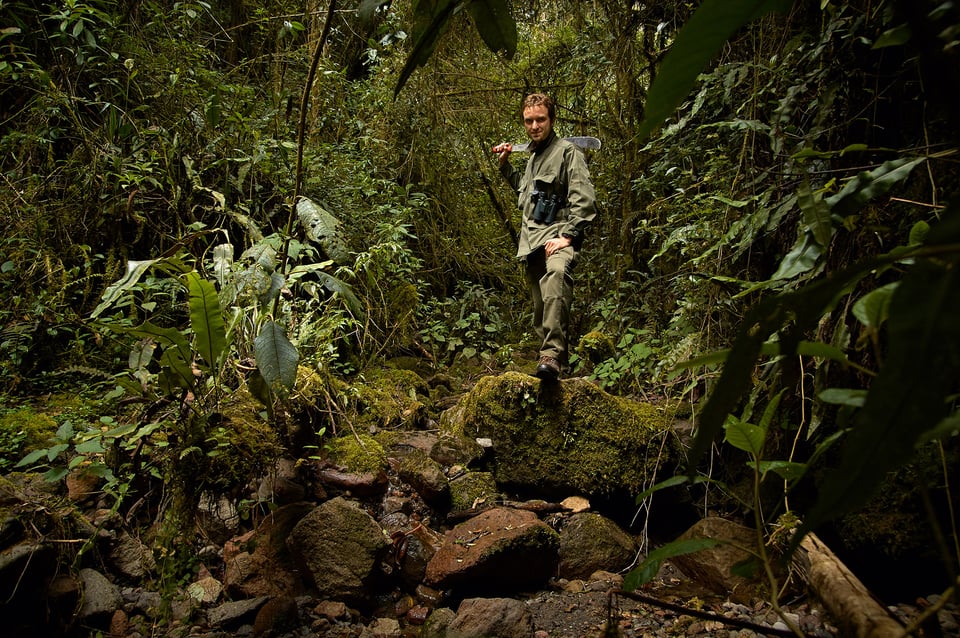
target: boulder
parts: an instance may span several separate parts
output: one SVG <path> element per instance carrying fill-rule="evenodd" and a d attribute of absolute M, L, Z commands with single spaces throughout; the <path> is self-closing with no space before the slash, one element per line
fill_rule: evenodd
<path fill-rule="evenodd" d="M 420 496 L 426 502 L 437 507 L 445 507 L 450 501 L 450 487 L 441 466 L 429 456 L 427 452 L 419 449 L 413 449 L 403 455 L 399 462 L 398 473 L 400 479 L 409 484 Z"/>
<path fill-rule="evenodd" d="M 294 528 L 286 543 L 302 568 L 301 572 L 311 580 L 320 597 L 328 597 L 355 603 L 366 602 L 372 593 L 369 586 L 375 579 L 379 564 L 390 544 L 385 534 L 374 518 L 357 504 L 342 497 L 337 497 L 320 505 L 304 517 Z"/>
<path fill-rule="evenodd" d="M 630 565 L 635 559 L 638 548 L 635 539 L 622 529 L 613 521 L 597 513 L 583 512 L 571 516 L 565 523 L 560 531 L 560 559 L 559 576 L 569 579 L 585 579 L 598 570 L 616 572 Z"/>
<path fill-rule="evenodd" d="M 104 575 L 97 571 L 89 568 L 79 570 L 79 577 L 82 584 L 82 602 L 76 617 L 77 621 L 82 624 L 104 625 L 108 624 L 114 613 L 122 604 L 122 598 L 119 588 L 108 580 Z"/>
<path fill-rule="evenodd" d="M 706 538 L 718 540 L 722 543 L 715 547 L 688 554 L 671 557 L 670 561 L 684 574 L 699 584 L 721 595 L 728 596 L 738 602 L 749 602 L 755 593 L 756 581 L 732 573 L 734 566 L 751 558 L 751 554 L 743 548 L 755 548 L 758 536 L 754 530 L 724 518 L 712 516 L 700 520 L 680 536 L 680 540 Z"/>
<path fill-rule="evenodd" d="M 508 372 L 501 375 L 482 377 L 457 405 L 441 414 L 441 432 L 472 438 L 491 438 L 494 448 L 492 470 L 499 485 L 537 492 L 547 498 L 581 494 L 588 496 L 624 493 L 634 495 L 655 482 L 657 471 L 670 476 L 681 461 L 681 451 L 671 430 L 672 417 L 668 408 L 614 396 L 583 379 L 564 380 L 557 384 L 544 384 L 536 378 L 517 372 Z"/>
<path fill-rule="evenodd" d="M 445 534 L 443 544 L 427 565 L 424 580 L 427 585 L 441 589 L 456 589 L 469 592 L 497 591 L 504 592 L 517 591 L 541 585 L 555 574 L 558 561 L 559 535 L 532 512 L 505 508 L 494 508 L 459 524 Z"/>

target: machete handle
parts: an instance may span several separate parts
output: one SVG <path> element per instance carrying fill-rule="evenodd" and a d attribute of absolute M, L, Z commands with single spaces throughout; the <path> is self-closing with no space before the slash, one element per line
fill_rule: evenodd
<path fill-rule="evenodd" d="M 501 153 L 505 151 L 510 152 L 513 150 L 513 145 L 509 143 L 502 143 L 492 147 L 491 152 L 494 153 Z"/>

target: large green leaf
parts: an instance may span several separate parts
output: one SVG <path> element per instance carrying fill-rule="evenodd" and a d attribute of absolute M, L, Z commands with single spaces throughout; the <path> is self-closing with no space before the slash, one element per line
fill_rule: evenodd
<path fill-rule="evenodd" d="M 518 37 L 516 23 L 510 13 L 508 4 L 503 0 L 473 0 L 467 5 L 478 32 L 489 49 L 494 52 L 504 52 L 507 58 L 512 59 L 516 52 Z"/>
<path fill-rule="evenodd" d="M 263 327 L 254 342 L 257 367 L 267 384 L 271 387 L 279 383 L 291 390 L 295 385 L 299 354 L 296 348 L 288 339 L 282 327 L 273 321 L 268 321 Z"/>
<path fill-rule="evenodd" d="M 195 380 L 191 364 L 192 352 L 190 345 L 185 336 L 178 330 L 174 328 L 164 328 L 145 321 L 141 326 L 131 328 L 120 326 L 110 326 L 113 331 L 132 335 L 142 339 L 146 338 L 153 339 L 162 350 L 160 359 L 161 373 L 166 375 L 169 385 L 181 388 L 193 388 Z"/>
<path fill-rule="evenodd" d="M 414 14 L 414 21 L 412 31 L 413 47 L 409 56 L 402 69 L 393 95 L 397 96 L 415 69 L 426 64 L 435 49 L 439 39 L 449 26 L 449 21 L 456 11 L 461 8 L 462 4 L 455 0 L 416 0 L 413 8 Z"/>
<path fill-rule="evenodd" d="M 812 192 L 809 182 L 805 181 L 798 191 L 798 203 L 803 214 L 804 223 L 818 243 L 824 247 L 829 246 L 833 233 L 831 213 L 831 207 L 822 199 L 822 194 Z"/>
<path fill-rule="evenodd" d="M 834 216 L 844 217 L 856 212 L 868 201 L 874 198 L 887 193 L 893 186 L 907 178 L 914 167 L 926 160 L 922 158 L 900 158 L 886 162 L 873 171 L 864 171 L 848 182 L 840 192 L 826 199 Z"/>
<path fill-rule="evenodd" d="M 736 30 L 753 20 L 772 11 L 783 11 L 791 5 L 790 0 L 705 0 L 681 30 L 662 63 L 648 94 L 645 109 L 645 117 L 638 132 L 638 138 L 644 139 L 670 116 L 690 92 L 699 74 Z"/>
<path fill-rule="evenodd" d="M 334 215 L 308 198 L 301 198 L 296 205 L 297 216 L 307 236 L 310 240 L 319 244 L 329 258 L 341 264 L 349 263 L 349 253 L 341 229 L 341 223 Z"/>
<path fill-rule="evenodd" d="M 159 261 L 159 259 L 149 259 L 151 260 L 136 261 L 132 260 L 128 261 L 125 275 L 119 280 L 107 287 L 102 297 L 102 301 L 91 314 L 91 319 L 95 319 L 105 310 L 109 307 L 125 292 L 134 286 L 140 279 L 147 270 Z"/>
<path fill-rule="evenodd" d="M 189 305 L 191 324 L 195 337 L 195 351 L 198 356 L 196 363 L 201 369 L 216 372 L 222 357 L 227 348 L 226 330 L 216 289 L 212 282 L 205 280 L 195 271 L 186 274 L 189 296 Z"/>

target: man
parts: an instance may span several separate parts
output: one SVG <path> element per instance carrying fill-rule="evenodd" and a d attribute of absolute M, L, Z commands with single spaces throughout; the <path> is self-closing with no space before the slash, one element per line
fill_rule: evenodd
<path fill-rule="evenodd" d="M 539 93 L 526 96 L 522 106 L 523 123 L 531 143 L 531 154 L 524 171 L 520 172 L 508 160 L 513 146 L 502 142 L 493 148 L 499 159 L 501 173 L 518 195 L 518 206 L 523 212 L 517 257 L 524 262 L 526 276 L 534 305 L 534 328 L 541 343 L 536 376 L 546 380 L 558 380 L 561 369 L 568 361 L 569 318 L 573 292 L 573 273 L 579 254 L 585 229 L 595 217 L 595 192 L 582 152 L 571 143 L 557 137 L 554 131 L 555 105 L 550 97 Z"/>

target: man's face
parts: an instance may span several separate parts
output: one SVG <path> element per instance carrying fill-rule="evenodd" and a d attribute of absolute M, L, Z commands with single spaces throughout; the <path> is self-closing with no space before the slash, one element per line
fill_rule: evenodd
<path fill-rule="evenodd" d="M 537 105 L 528 107 L 523 110 L 523 121 L 528 137 L 535 143 L 539 143 L 547 138 L 552 130 L 552 122 L 549 117 L 547 108 L 543 105 Z"/>

